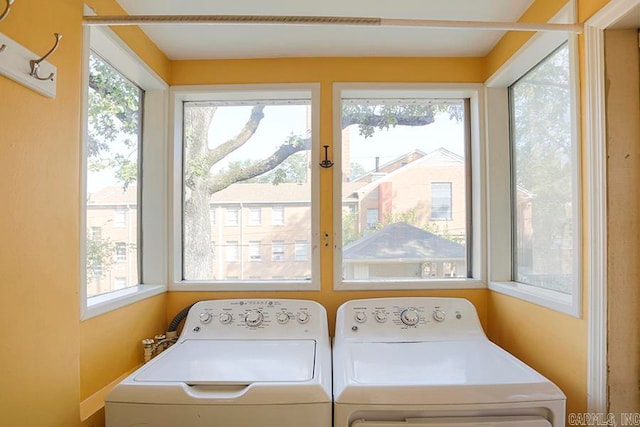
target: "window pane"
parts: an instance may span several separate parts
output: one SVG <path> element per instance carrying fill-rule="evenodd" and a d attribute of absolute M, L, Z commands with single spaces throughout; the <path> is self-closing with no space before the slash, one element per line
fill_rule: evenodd
<path fill-rule="evenodd" d="M 299 279 L 310 280 L 311 264 L 307 246 L 304 258 L 294 259 L 294 247 L 297 241 L 311 242 L 311 108 L 310 95 L 308 100 L 281 100 L 275 97 L 267 99 L 236 101 L 184 102 L 183 231 L 183 279 L 216 281 L 216 277 L 239 281 L 252 280 L 270 281 Z M 213 258 L 210 250 L 206 250 L 210 241 L 227 242 L 225 257 Z M 213 228 L 210 212 L 225 212 Z M 261 256 L 263 245 L 267 245 L 265 256 Z M 233 99 L 242 98 L 242 94 L 235 93 Z"/>
<path fill-rule="evenodd" d="M 467 147 L 465 101 L 461 99 L 370 99 L 356 97 L 342 100 L 342 208 L 343 278 L 347 280 L 437 279 L 467 277 L 467 208 L 466 193 Z"/>
<path fill-rule="evenodd" d="M 514 280 L 536 286 L 570 294 L 575 273 L 574 268 L 574 197 L 576 193 L 573 180 L 575 164 L 571 120 L 571 108 L 569 48 L 565 45 L 541 62 L 511 87 L 512 146 L 514 183 L 513 208 L 514 214 Z"/>
<path fill-rule="evenodd" d="M 91 52 L 89 62 L 88 119 L 86 216 L 87 227 L 86 244 L 87 294 L 88 297 L 139 284 L 138 269 L 138 204 L 139 194 L 138 177 L 141 134 L 141 116 L 143 92 L 95 54 Z"/>

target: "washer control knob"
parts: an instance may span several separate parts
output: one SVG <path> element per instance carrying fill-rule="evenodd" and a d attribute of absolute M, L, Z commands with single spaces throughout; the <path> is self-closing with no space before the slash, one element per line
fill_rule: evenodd
<path fill-rule="evenodd" d="M 199 317 L 202 324 L 206 324 L 210 323 L 213 317 L 213 315 L 209 312 L 202 312 Z"/>
<path fill-rule="evenodd" d="M 444 321 L 446 317 L 446 313 L 443 310 L 437 309 L 433 311 L 433 319 L 438 322 L 442 322 Z"/>
<path fill-rule="evenodd" d="M 400 317 L 400 321 L 401 319 L 402 323 L 408 326 L 415 326 L 419 321 L 419 315 L 418 313 L 415 309 L 409 308 L 402 310 Z"/>
<path fill-rule="evenodd" d="M 375 314 L 375 320 L 380 323 L 384 323 L 387 319 L 387 314 L 383 311 L 376 311 Z"/>
<path fill-rule="evenodd" d="M 277 322 L 280 324 L 286 324 L 290 319 L 289 315 L 285 312 L 279 312 L 276 316 Z"/>
<path fill-rule="evenodd" d="M 231 314 L 227 312 L 222 312 L 219 316 L 219 322 L 222 324 L 229 324 L 232 322 L 233 318 Z"/>
<path fill-rule="evenodd" d="M 306 324 L 309 321 L 310 317 L 308 313 L 304 311 L 302 311 L 297 315 L 297 319 L 298 323 L 302 324 Z"/>
<path fill-rule="evenodd" d="M 355 312 L 354 317 L 355 321 L 359 323 L 363 323 L 366 322 L 367 318 L 367 316 L 365 312 L 359 311 L 357 312 Z"/>
<path fill-rule="evenodd" d="M 255 310 L 248 312 L 245 318 L 245 322 L 247 326 L 254 327 L 256 327 L 263 323 L 264 318 L 264 315 L 259 311 Z"/>

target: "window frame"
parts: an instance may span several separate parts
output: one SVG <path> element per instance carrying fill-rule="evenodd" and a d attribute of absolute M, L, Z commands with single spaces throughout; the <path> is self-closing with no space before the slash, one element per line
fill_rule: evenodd
<path fill-rule="evenodd" d="M 582 168 L 580 124 L 578 35 L 563 33 L 548 32 L 536 34 L 485 82 L 487 89 L 487 133 L 490 144 L 487 149 L 488 175 L 488 254 L 489 290 L 524 300 L 578 318 L 582 315 L 583 248 L 582 243 L 583 224 L 582 201 Z M 569 50 L 571 93 L 572 160 L 575 164 L 572 178 L 574 183 L 573 205 L 574 229 L 574 267 L 575 275 L 570 295 L 525 284 L 513 280 L 512 249 L 512 203 L 510 151 L 510 136 L 509 87 L 564 43 L 568 43 Z M 573 9 L 568 4 L 549 22 L 573 22 Z"/>
<path fill-rule="evenodd" d="M 333 256 L 334 274 L 334 290 L 398 290 L 421 289 L 469 289 L 486 288 L 486 221 L 484 216 L 485 208 L 485 175 L 484 88 L 483 84 L 463 83 L 333 83 L 333 128 L 334 153 L 341 153 L 341 145 L 342 93 L 358 92 L 358 97 L 370 97 L 376 99 L 407 97 L 443 98 L 468 99 L 469 125 L 470 149 L 468 154 L 471 171 L 467 170 L 467 193 L 472 196 L 468 202 L 471 209 L 471 214 L 467 221 L 472 223 L 473 227 L 468 227 L 472 243 L 467 249 L 468 254 L 467 261 L 472 272 L 472 277 L 441 280 L 436 279 L 374 280 L 344 280 L 342 276 L 342 160 L 340 155 L 335 155 L 333 183 L 333 196 L 334 252 Z M 393 96 L 388 95 L 392 90 Z"/>
<path fill-rule="evenodd" d="M 320 289 L 320 255 L 319 232 L 320 208 L 319 171 L 320 131 L 320 83 L 280 83 L 278 84 L 240 84 L 189 86 L 171 86 L 170 91 L 170 115 L 169 122 L 171 143 L 170 176 L 172 181 L 170 189 L 171 209 L 170 236 L 169 291 L 307 291 Z M 226 278 L 214 281 L 206 281 L 184 280 L 182 276 L 182 193 L 183 136 L 182 132 L 183 112 L 183 103 L 197 101 L 227 101 L 264 98 L 285 100 L 304 95 L 308 95 L 311 105 L 311 137 L 312 141 L 311 156 L 311 222 L 309 255 L 311 270 L 310 280 L 285 279 L 277 281 L 237 280 Z"/>
<path fill-rule="evenodd" d="M 85 320 L 162 293 L 167 290 L 166 279 L 166 253 L 167 243 L 166 220 L 166 154 L 167 150 L 166 137 L 166 114 L 168 95 L 168 85 L 125 44 L 117 35 L 107 28 L 99 27 L 84 27 L 83 33 L 82 86 L 83 106 L 81 136 L 82 148 L 80 188 L 80 194 L 86 194 L 87 167 L 88 107 L 89 51 L 95 52 L 128 79 L 144 90 L 142 125 L 141 158 L 141 172 L 140 179 L 145 189 L 139 198 L 139 223 L 145 231 L 140 233 L 138 258 L 140 283 L 138 285 L 91 297 L 87 296 L 86 247 L 86 203 L 80 203 L 80 287 L 79 298 L 81 320 Z M 86 14 L 91 14 L 90 9 L 85 8 Z"/>

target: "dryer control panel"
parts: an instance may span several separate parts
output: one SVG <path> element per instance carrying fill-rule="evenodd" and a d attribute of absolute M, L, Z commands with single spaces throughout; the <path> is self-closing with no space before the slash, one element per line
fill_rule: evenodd
<path fill-rule="evenodd" d="M 201 301 L 193 305 L 189 311 L 183 330 L 180 337 L 180 341 L 187 339 L 311 339 L 315 336 L 327 335 L 327 318 L 325 309 L 319 304 L 313 301 L 286 299 L 235 299 L 233 300 L 217 300 Z"/>
<path fill-rule="evenodd" d="M 467 299 L 455 298 L 412 297 L 414 298 L 383 298 L 354 300 L 344 303 L 338 310 L 336 322 L 336 338 L 403 340 L 443 340 L 468 339 L 475 336 L 485 338 L 484 333 L 474 306 Z"/>

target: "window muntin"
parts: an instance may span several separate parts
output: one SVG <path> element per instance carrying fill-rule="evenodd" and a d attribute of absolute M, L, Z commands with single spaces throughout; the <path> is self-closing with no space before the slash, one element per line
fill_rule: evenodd
<path fill-rule="evenodd" d="M 86 223 L 86 297 L 92 297 L 139 284 L 138 261 L 140 255 L 138 242 L 140 230 L 138 206 L 141 193 L 138 176 L 140 167 L 141 140 L 142 136 L 141 117 L 144 92 L 95 53 L 91 52 L 89 58 L 88 122 L 87 126 L 88 138 L 86 153 L 87 170 L 86 177 L 86 203 L 85 207 Z M 127 251 L 136 255 L 136 262 L 120 263 L 126 259 Z M 118 276 L 113 275 L 114 263 L 118 262 Z M 126 282 L 123 286 L 122 277 Z"/>
<path fill-rule="evenodd" d="M 306 99 L 297 95 L 293 100 L 280 96 L 247 96 L 234 92 L 225 100 L 225 94 L 218 93 L 211 97 L 216 101 L 182 102 L 183 125 L 183 140 L 182 281 L 216 282 L 216 276 L 239 282 L 274 281 L 310 280 L 312 260 L 308 248 L 304 262 L 287 259 L 273 252 L 270 258 L 259 257 L 260 263 L 252 264 L 234 261 L 231 266 L 226 259 L 211 260 L 208 254 L 200 253 L 200 231 L 207 229 L 198 225 L 199 211 L 209 204 L 208 208 L 227 205 L 244 199 L 251 204 L 238 203 L 236 219 L 229 220 L 231 208 L 226 210 L 225 226 L 232 226 L 237 228 L 211 227 L 207 240 L 224 241 L 233 238 L 238 247 L 237 261 L 256 261 L 253 246 L 249 243 L 258 237 L 263 241 L 284 238 L 283 247 L 294 247 L 296 240 L 311 241 L 312 234 L 311 179 L 311 90 Z M 263 212 L 272 218 L 262 218 Z M 206 118 L 207 130 L 202 127 Z"/>
<path fill-rule="evenodd" d="M 460 278 L 471 277 L 469 254 L 470 232 L 467 228 L 470 217 L 469 195 L 470 147 L 468 100 L 459 99 L 392 97 L 392 90 L 384 91 L 387 97 L 360 97 L 357 90 L 349 90 L 349 95 L 342 95 L 342 169 L 341 180 L 342 214 L 342 282 L 380 283 L 387 287 L 389 282 Z M 458 206 L 446 220 L 431 218 L 431 185 L 435 182 L 451 182 L 451 206 Z M 377 209 L 379 219 L 374 231 L 370 230 L 373 209 Z M 396 247 L 389 247 L 388 241 L 395 241 Z"/>
<path fill-rule="evenodd" d="M 577 220 L 575 216 L 577 200 L 576 164 L 572 119 L 572 92 L 569 47 L 566 43 L 543 60 L 510 87 L 511 145 L 512 162 L 513 268 L 513 281 L 568 295 L 572 293 L 577 275 L 575 258 L 576 250 Z"/>

